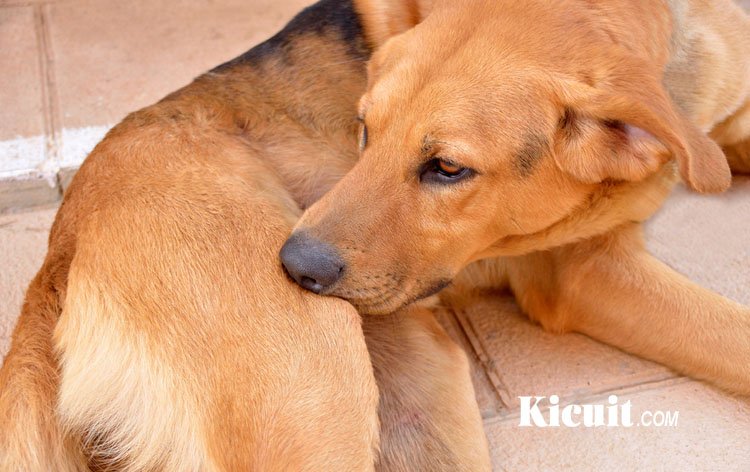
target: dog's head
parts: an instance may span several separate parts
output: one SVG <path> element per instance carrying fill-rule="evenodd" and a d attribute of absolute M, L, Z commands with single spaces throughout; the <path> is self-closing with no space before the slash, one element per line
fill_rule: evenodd
<path fill-rule="evenodd" d="M 632 189 L 664 180 L 665 164 L 674 159 L 686 184 L 701 192 L 720 191 L 729 185 L 729 170 L 719 148 L 677 113 L 661 83 L 661 67 L 615 43 L 607 33 L 591 24 L 589 16 L 572 11 L 560 12 L 548 2 L 448 1 L 432 6 L 429 1 L 360 1 L 367 35 L 377 50 L 370 63 L 368 90 L 360 102 L 361 158 L 353 170 L 305 214 L 282 251 L 282 259 L 289 272 L 307 289 L 348 299 L 363 312 L 386 313 L 440 289 L 469 262 L 493 255 L 515 255 L 575 240 L 592 231 L 602 232 L 621 222 L 647 217 L 667 191 L 667 184 L 640 204 L 606 204 L 622 188 Z"/>

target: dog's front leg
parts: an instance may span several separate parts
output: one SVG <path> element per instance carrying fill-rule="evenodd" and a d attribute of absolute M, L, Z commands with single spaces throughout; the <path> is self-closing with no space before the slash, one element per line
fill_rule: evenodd
<path fill-rule="evenodd" d="M 750 308 L 736 303 L 693 283 L 646 252 L 640 225 L 633 224 L 610 234 L 550 251 L 509 260 L 510 281 L 519 302 L 530 315 L 548 329 L 556 331 L 577 331 L 627 351 L 664 364 L 682 373 L 712 382 L 725 389 L 743 394 L 750 394 Z"/>
<path fill-rule="evenodd" d="M 462 349 L 450 339 L 429 310 L 417 307 L 409 307 L 388 316 L 363 316 L 363 328 L 380 393 L 379 415 L 381 426 L 381 454 L 375 470 L 392 472 L 423 471 L 477 472 L 490 470 L 488 446 L 470 377 L 468 360 Z"/>

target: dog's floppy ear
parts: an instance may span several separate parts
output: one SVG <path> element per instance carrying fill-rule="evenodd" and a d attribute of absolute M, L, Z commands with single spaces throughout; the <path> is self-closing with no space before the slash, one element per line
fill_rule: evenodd
<path fill-rule="evenodd" d="M 724 154 L 717 145 L 676 110 L 657 76 L 646 66 L 640 66 L 630 61 L 625 64 L 621 62 L 612 69 L 618 72 L 609 74 L 598 85 L 590 86 L 578 84 L 568 89 L 562 99 L 565 104 L 555 146 L 555 159 L 561 168 L 582 181 L 594 183 L 608 179 L 634 181 L 641 180 L 653 173 L 670 158 L 676 159 L 683 181 L 694 190 L 702 193 L 721 192 L 731 185 L 731 174 Z"/>
<path fill-rule="evenodd" d="M 415 26 L 425 18 L 432 6 L 434 0 L 354 0 L 355 8 L 361 18 L 368 43 L 373 49 L 377 49 L 393 36 L 400 34 Z"/>

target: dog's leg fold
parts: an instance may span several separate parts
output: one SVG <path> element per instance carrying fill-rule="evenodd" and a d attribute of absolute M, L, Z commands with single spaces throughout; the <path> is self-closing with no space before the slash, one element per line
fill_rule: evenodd
<path fill-rule="evenodd" d="M 468 361 L 462 349 L 451 340 L 429 310 L 417 307 L 409 307 L 390 316 L 363 316 L 363 327 L 380 393 L 381 451 L 376 470 L 392 472 L 401 471 L 456 471 L 477 472 L 490 470 L 489 451 L 471 381 Z"/>
<path fill-rule="evenodd" d="M 510 265 L 511 284 L 525 310 L 547 328 L 554 331 L 577 331 L 627 351 L 661 363 L 693 377 L 706 380 L 732 392 L 750 395 L 750 308 L 725 298 L 690 281 L 647 253 L 644 247 L 640 226 L 634 224 L 615 233 L 550 251 L 513 259 Z"/>
<path fill-rule="evenodd" d="M 750 139 L 749 139 L 735 145 L 723 147 L 723 149 L 726 155 L 731 169 L 734 173 L 750 174 Z"/>
<path fill-rule="evenodd" d="M 714 128 L 711 132 L 711 136 L 722 148 L 727 158 L 731 170 L 736 173 L 741 173 L 745 174 L 750 173 L 750 100 L 731 116 Z"/>
<path fill-rule="evenodd" d="M 13 335 L 13 343 L 0 372 L 0 471 L 85 471 L 89 469 L 79 440 L 63 432 L 56 411 L 56 403 L 59 389 L 57 364 L 51 344 L 51 336 L 59 314 L 56 296 L 44 285 L 44 269 L 32 283 L 27 294 L 23 310 Z"/>

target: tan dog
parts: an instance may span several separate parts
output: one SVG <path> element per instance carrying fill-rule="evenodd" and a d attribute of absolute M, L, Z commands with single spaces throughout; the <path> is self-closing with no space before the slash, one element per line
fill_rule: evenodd
<path fill-rule="evenodd" d="M 464 354 L 445 334 L 430 312 L 415 307 L 395 314 L 386 323 L 374 318 L 361 325 L 356 309 L 344 301 L 317 297 L 289 282 L 275 256 L 299 215 L 355 163 L 357 142 L 356 101 L 364 91 L 366 49 L 357 15 L 346 0 L 324 0 L 295 18 L 279 35 L 159 102 L 124 119 L 92 152 L 70 186 L 51 232 L 47 259 L 30 287 L 9 354 L 0 373 L 0 471 L 126 470 L 291 471 L 418 470 L 489 470 L 489 456 Z"/>
<path fill-rule="evenodd" d="M 750 169 L 750 20 L 733 2 L 608 0 L 518 1 L 507 0 L 359 1 L 372 46 L 379 48 L 370 63 L 368 90 L 360 102 L 362 156 L 353 170 L 303 216 L 281 253 L 285 266 L 301 285 L 316 292 L 346 298 L 365 313 L 389 313 L 454 281 L 458 287 L 511 286 L 521 306 L 547 329 L 558 332 L 575 330 L 736 392 L 750 393 L 750 309 L 696 286 L 644 252 L 640 224 L 657 210 L 679 175 L 688 186 L 700 192 L 719 192 L 730 186 L 730 169 L 719 145 L 723 146 L 735 171 Z"/>

